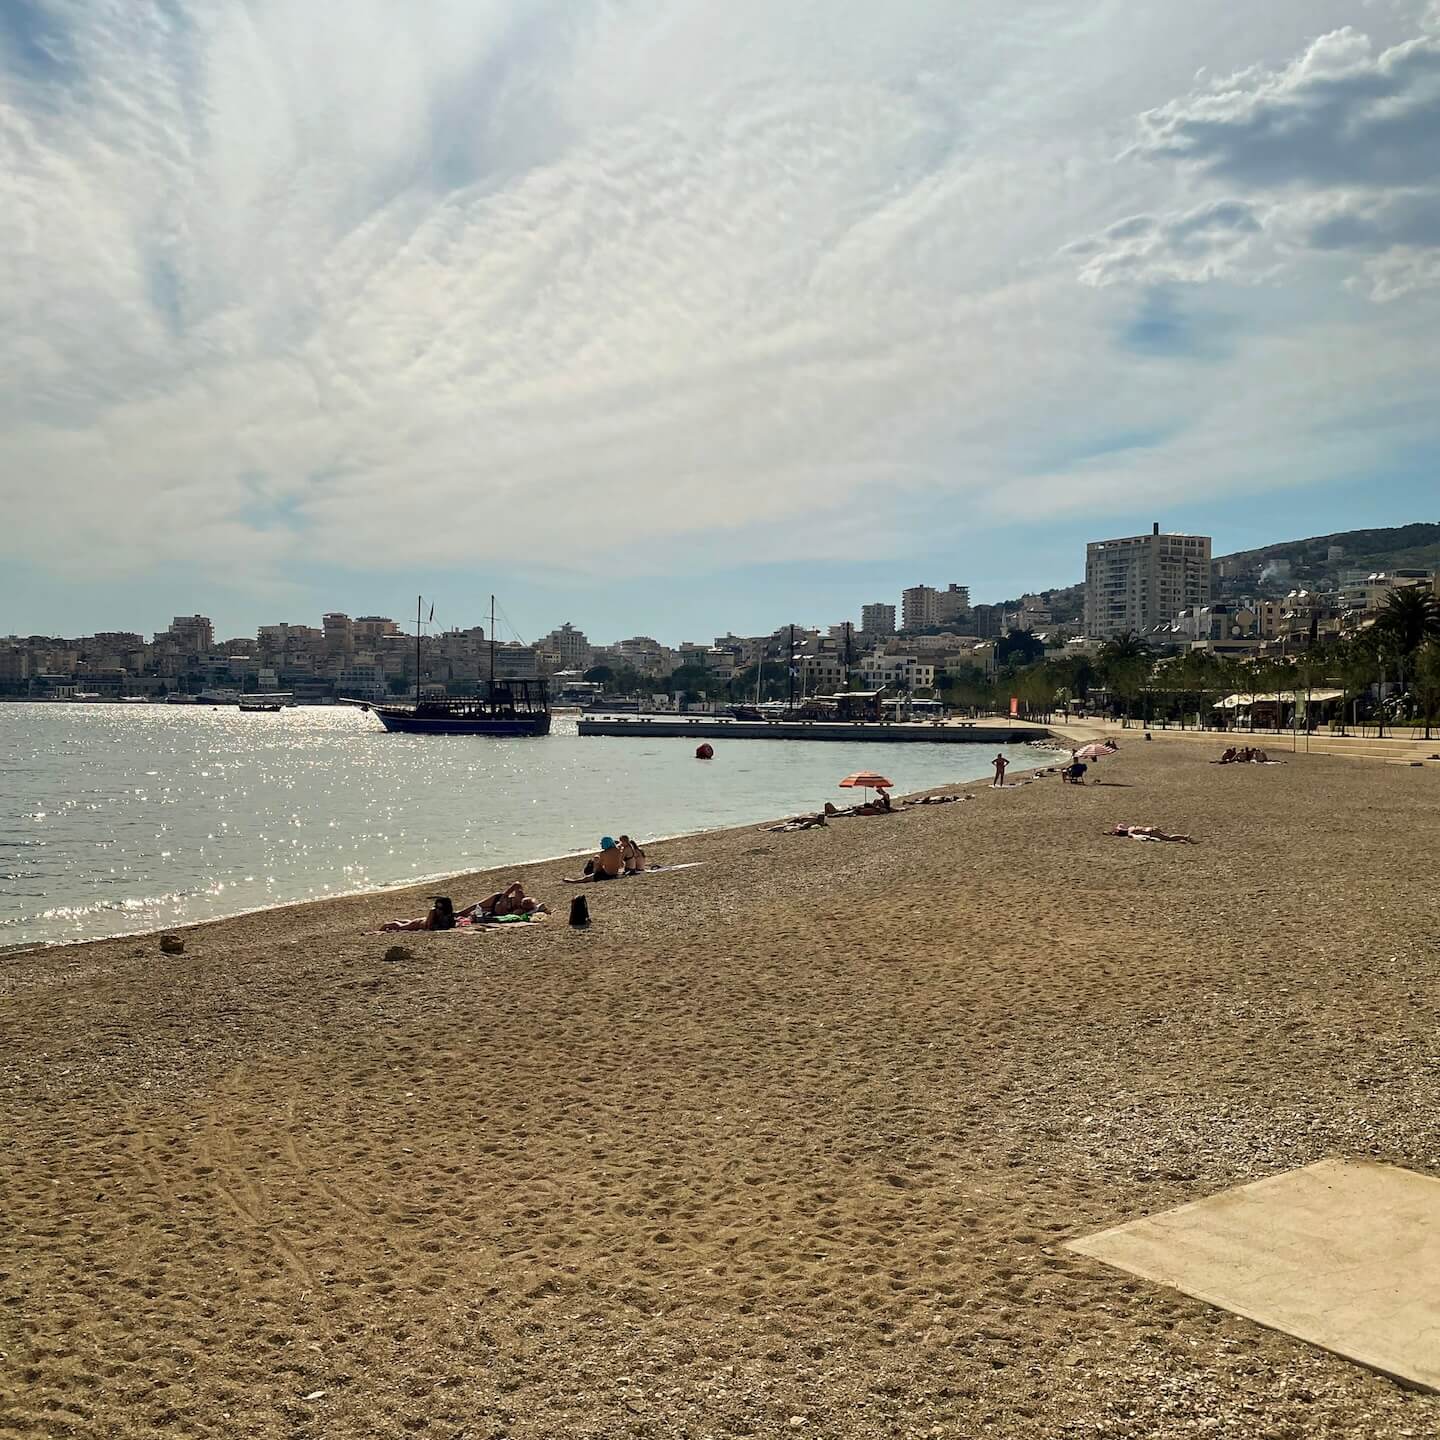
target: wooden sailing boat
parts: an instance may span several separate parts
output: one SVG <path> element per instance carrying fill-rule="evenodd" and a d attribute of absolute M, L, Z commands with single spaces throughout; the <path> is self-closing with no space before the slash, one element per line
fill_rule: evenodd
<path fill-rule="evenodd" d="M 376 714 L 387 730 L 405 733 L 538 737 L 551 733 L 551 717 L 545 680 L 509 679 L 497 681 L 495 671 L 495 598 L 491 595 L 489 647 L 490 676 L 482 696 L 421 698 L 421 602 L 417 596 L 416 659 L 416 688 L 413 702 L 363 703 Z"/>

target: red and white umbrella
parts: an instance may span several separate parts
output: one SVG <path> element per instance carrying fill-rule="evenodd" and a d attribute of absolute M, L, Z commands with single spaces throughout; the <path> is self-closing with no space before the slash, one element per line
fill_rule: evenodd
<path fill-rule="evenodd" d="M 1088 745 L 1076 751 L 1074 758 L 1079 760 L 1094 761 L 1111 756 L 1117 752 L 1103 744 L 1096 743 Z"/>
<path fill-rule="evenodd" d="M 893 781 L 875 772 L 858 772 L 842 779 L 839 783 L 839 788 L 859 788 L 885 790 L 894 786 Z"/>

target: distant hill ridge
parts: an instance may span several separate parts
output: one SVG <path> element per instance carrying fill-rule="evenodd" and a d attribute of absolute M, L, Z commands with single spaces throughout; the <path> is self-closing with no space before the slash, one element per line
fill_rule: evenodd
<path fill-rule="evenodd" d="M 1421 568 L 1440 569 L 1440 523 L 1415 523 L 1397 527 L 1354 530 L 1275 544 L 1215 557 L 1215 561 L 1258 566 L 1267 560 L 1289 561 L 1300 579 L 1303 571 L 1315 571 L 1315 578 L 1334 575 L 1343 569 L 1387 570 L 1401 568 Z M 1339 547 L 1343 553 L 1334 561 L 1327 559 L 1331 547 Z"/>

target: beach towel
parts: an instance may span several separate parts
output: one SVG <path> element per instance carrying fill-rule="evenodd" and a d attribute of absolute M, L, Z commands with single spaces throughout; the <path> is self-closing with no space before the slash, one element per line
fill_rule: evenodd
<path fill-rule="evenodd" d="M 526 913 L 467 920 L 469 928 L 477 930 L 483 929 L 488 930 L 522 927 L 547 922 L 550 918 L 549 913 Z"/>
<path fill-rule="evenodd" d="M 641 871 L 626 871 L 602 881 L 595 881 L 592 876 L 578 877 L 564 877 L 562 883 L 574 884 L 583 883 L 610 883 L 614 880 L 622 880 L 626 878 L 642 878 L 647 875 L 694 868 L 708 862 L 683 862 L 665 865 L 652 865 Z"/>

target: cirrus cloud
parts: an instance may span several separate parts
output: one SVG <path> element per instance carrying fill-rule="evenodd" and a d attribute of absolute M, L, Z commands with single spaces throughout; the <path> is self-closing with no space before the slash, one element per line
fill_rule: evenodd
<path fill-rule="evenodd" d="M 45 578 L 48 596 L 0 596 L 34 611 L 82 580 L 123 583 L 159 564 L 198 585 L 247 577 L 273 592 L 320 565 L 357 572 L 506 565 L 542 582 L 554 574 L 695 576 L 794 556 L 859 553 L 903 567 L 922 545 L 979 548 L 1017 502 L 1059 506 L 1083 456 L 1091 507 L 1175 488 L 1215 495 L 1326 480 L 1425 439 L 1422 403 L 1435 378 L 1420 319 L 1392 306 L 1383 325 L 1337 285 L 1300 278 L 1287 310 L 1252 286 L 1244 320 L 1215 321 L 1155 286 L 1252 280 L 1301 255 L 1356 269 L 1378 298 L 1432 282 L 1431 182 L 1415 127 L 1428 123 L 1433 39 L 1376 15 L 1370 41 L 1340 28 L 1347 0 L 1284 0 L 1218 21 L 1177 0 L 1129 11 L 983 0 L 957 10 L 925 0 L 680 0 L 661 8 L 625 0 L 354 0 L 339 11 L 310 0 L 0 0 L 0 491 L 0 554 Z M 1322 374 L 1295 366 L 1297 314 L 1333 355 L 1366 357 Z M 1356 125 L 1394 152 L 1377 183 L 1358 176 Z M 1354 434 L 1314 439 L 1309 416 L 1340 408 Z M 1254 442 L 1243 474 L 1214 461 L 1234 434 Z M 1136 165 L 1112 163 L 1141 115 Z M 1155 435 L 1140 457 L 1115 435 Z M 1193 88 L 1200 66 L 1232 78 Z"/>

